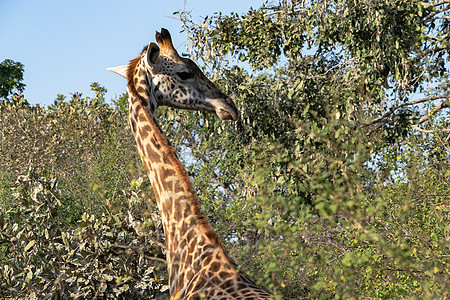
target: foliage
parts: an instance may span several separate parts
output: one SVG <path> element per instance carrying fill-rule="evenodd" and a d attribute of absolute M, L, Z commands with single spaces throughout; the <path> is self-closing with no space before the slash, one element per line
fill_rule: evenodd
<path fill-rule="evenodd" d="M 26 85 L 22 82 L 23 78 L 24 66 L 21 62 L 15 62 L 10 59 L 6 59 L 0 63 L 0 100 L 7 100 L 11 99 L 14 94 L 21 93 L 24 89 Z"/>
<path fill-rule="evenodd" d="M 227 247 L 243 268 L 274 292 L 289 298 L 314 298 L 348 297 L 352 298 L 447 297 L 449 273 L 446 256 L 442 254 L 448 252 L 448 207 L 449 203 L 448 174 L 435 174 L 429 160 L 422 160 L 426 148 L 438 135 L 440 143 L 432 148 L 444 166 L 448 166 L 448 121 L 445 110 L 448 102 L 448 43 L 445 38 L 448 34 L 447 3 L 413 3 L 409 1 L 367 1 L 363 2 L 333 1 L 285 1 L 269 4 L 240 16 L 236 14 L 208 16 L 201 25 L 194 23 L 188 12 L 179 13 L 190 36 L 193 59 L 203 58 L 214 73 L 213 77 L 236 101 L 241 113 L 238 124 L 228 124 L 206 116 L 191 118 L 182 114 L 178 119 L 168 116 L 167 135 L 177 138 L 178 149 L 189 157 L 185 160 L 210 219 L 227 242 Z M 398 237 L 425 234 L 435 236 L 433 252 L 428 251 L 431 240 Z M 408 146 L 422 131 L 427 132 L 422 143 Z M 408 164 L 396 159 L 411 147 Z M 429 210 L 419 210 L 425 206 L 432 208 L 433 217 L 425 217 Z M 424 186 L 430 188 L 429 197 L 421 197 Z"/>
<path fill-rule="evenodd" d="M 31 173 L 57 177 L 60 185 L 66 192 L 64 196 L 71 199 L 70 218 L 75 220 L 85 211 L 94 214 L 98 213 L 103 205 L 104 199 L 114 202 L 118 191 L 126 188 L 139 171 L 140 161 L 135 149 L 135 143 L 127 125 L 127 117 L 105 102 L 104 96 L 106 89 L 93 82 L 91 89 L 95 93 L 94 97 L 82 97 L 80 93 L 75 93 L 70 100 L 66 101 L 64 96 L 59 95 L 52 105 L 46 107 L 26 105 L 27 101 L 19 98 L 15 101 L 2 103 L 0 108 L 1 113 L 0 162 L 4 174 L 11 174 L 12 178 L 31 168 Z M 5 200 L 1 198 L 0 203 Z"/>
<path fill-rule="evenodd" d="M 0 297 L 5 298 L 22 298 L 26 299 L 47 298 L 67 299 L 78 298 L 100 298 L 108 299 L 127 298 L 140 299 L 145 298 L 159 299 L 168 297 L 165 276 L 165 268 L 160 268 L 164 263 L 160 249 L 152 242 L 163 228 L 155 215 L 147 214 L 147 221 L 152 216 L 156 222 L 152 223 L 143 221 L 143 213 L 146 209 L 145 200 L 140 197 L 136 189 L 130 189 L 122 195 L 123 204 L 127 207 L 125 214 L 107 212 L 99 217 L 85 213 L 78 219 L 76 228 L 61 226 L 61 216 L 68 207 L 63 201 L 62 192 L 57 189 L 56 180 L 37 179 L 27 176 L 19 176 L 14 188 L 17 205 L 6 212 L 0 213 Z"/>
<path fill-rule="evenodd" d="M 234 14 L 227 16 L 220 14 L 206 18 L 202 24 L 194 24 L 187 13 L 179 15 L 185 23 L 185 28 L 191 35 L 194 57 L 202 57 L 220 74 L 226 72 L 228 64 L 222 57 L 229 55 L 233 64 L 239 59 L 253 69 L 253 75 L 268 73 L 278 75 L 275 80 L 265 82 L 265 86 L 272 90 L 288 90 L 292 99 L 301 100 L 322 90 L 331 91 L 342 90 L 341 98 L 326 97 L 337 102 L 330 105 L 339 109 L 342 117 L 353 117 L 356 125 L 367 126 L 371 134 L 378 134 L 391 141 L 406 134 L 406 129 L 412 121 L 420 124 L 428 120 L 429 115 L 436 114 L 449 105 L 449 80 L 446 63 L 449 58 L 449 20 L 447 15 L 450 8 L 446 1 L 429 2 L 411 1 L 339 1 L 283 1 L 278 4 L 268 3 L 259 9 L 253 9 L 241 16 Z M 425 115 L 417 104 L 432 103 L 432 107 Z M 278 85 L 285 85 L 280 89 Z"/>

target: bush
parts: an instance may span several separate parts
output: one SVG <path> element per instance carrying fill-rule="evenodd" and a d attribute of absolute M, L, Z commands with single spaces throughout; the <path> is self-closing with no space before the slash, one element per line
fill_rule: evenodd
<path fill-rule="evenodd" d="M 127 298 L 138 299 L 145 298 L 160 299 L 168 297 L 164 255 L 156 244 L 162 244 L 156 240 L 161 234 L 162 228 L 156 213 L 148 214 L 144 223 L 142 212 L 147 209 L 145 202 L 136 190 L 129 190 L 120 197 L 126 209 L 124 214 L 108 212 L 98 217 L 85 212 L 77 222 L 77 227 L 62 226 L 62 216 L 68 208 L 60 200 L 62 193 L 58 190 L 55 180 L 38 179 L 21 175 L 14 186 L 15 206 L 0 215 L 0 297 L 5 298 L 47 299 L 52 298 L 66 299 L 77 298 L 91 299 L 99 297 L 107 299 Z"/>

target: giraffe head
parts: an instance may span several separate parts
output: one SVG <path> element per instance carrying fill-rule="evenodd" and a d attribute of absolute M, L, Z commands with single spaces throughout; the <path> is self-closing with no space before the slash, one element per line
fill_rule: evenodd
<path fill-rule="evenodd" d="M 233 100 L 228 97 L 214 84 L 207 78 L 196 64 L 190 59 L 181 57 L 173 46 L 170 34 L 164 27 L 160 32 L 155 33 L 158 44 L 152 42 L 144 48 L 140 56 L 130 61 L 129 65 L 121 66 L 107 69 L 125 77 L 128 81 L 128 87 L 144 97 L 150 93 L 149 108 L 154 109 L 159 106 L 167 106 L 184 109 L 213 112 L 222 120 L 237 120 L 238 112 Z"/>

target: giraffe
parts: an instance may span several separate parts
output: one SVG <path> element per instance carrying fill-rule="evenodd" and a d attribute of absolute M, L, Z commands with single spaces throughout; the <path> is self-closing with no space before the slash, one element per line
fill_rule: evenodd
<path fill-rule="evenodd" d="M 127 89 L 129 105 L 129 122 L 143 163 L 152 184 L 158 207 L 160 211 L 167 244 L 167 262 L 169 277 L 169 288 L 172 299 L 268 299 L 273 297 L 267 291 L 257 286 L 246 274 L 237 270 L 237 266 L 227 254 L 219 238 L 213 230 L 200 209 L 200 203 L 182 164 L 156 121 L 155 110 L 163 105 L 181 109 L 214 112 L 220 119 L 237 121 L 238 111 L 233 101 L 224 94 L 206 77 L 195 63 L 189 59 L 180 57 L 173 45 L 170 34 L 166 29 L 162 28 L 155 36 L 158 44 L 152 42 L 142 50 L 141 54 L 126 65 L 107 69 L 127 79 Z"/>

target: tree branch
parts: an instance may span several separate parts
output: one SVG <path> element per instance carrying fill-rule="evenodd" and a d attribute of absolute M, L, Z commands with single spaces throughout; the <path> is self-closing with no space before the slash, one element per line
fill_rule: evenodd
<path fill-rule="evenodd" d="M 432 12 L 422 19 L 421 23 L 427 22 L 428 20 L 432 18 L 436 15 L 440 13 L 444 12 L 450 9 L 450 6 L 445 6 L 447 7 L 443 7 L 440 9 Z M 446 1 L 441 1 L 443 2 L 442 4 L 446 3 L 450 3 L 450 0 L 444 0 Z M 436 4 L 435 6 L 437 6 Z"/>
<path fill-rule="evenodd" d="M 442 0 L 437 2 L 431 3 L 421 2 L 422 6 L 426 9 L 430 7 L 435 7 L 446 3 L 450 3 L 450 0 Z"/>
<path fill-rule="evenodd" d="M 399 104 L 391 108 L 390 111 L 377 118 L 367 122 L 363 123 L 362 126 L 368 126 L 379 122 L 394 113 L 394 111 L 402 107 L 406 106 L 413 105 L 425 102 L 432 101 L 445 98 L 449 98 L 449 94 L 440 94 L 442 95 L 432 96 L 407 102 Z M 445 103 L 449 101 L 447 101 L 442 102 Z"/>
<path fill-rule="evenodd" d="M 424 51 L 418 55 L 419 57 L 420 58 L 421 58 L 428 55 L 429 53 L 433 52 L 437 52 L 445 50 L 447 50 L 447 47 L 437 46 L 433 47 L 435 48 L 428 49 Z"/>
<path fill-rule="evenodd" d="M 434 115 L 435 113 L 444 108 L 449 107 L 450 107 L 450 99 L 447 95 L 447 100 L 440 103 L 432 110 L 420 119 L 419 120 L 417 124 L 420 124 L 428 120 L 430 116 Z"/>
<path fill-rule="evenodd" d="M 426 22 L 438 20 L 442 19 L 443 20 L 450 20 L 450 16 L 440 16 L 436 17 L 433 18 L 429 19 L 428 19 L 425 21 L 423 22 Z"/>
<path fill-rule="evenodd" d="M 450 129 L 433 130 L 429 130 L 423 129 L 415 125 L 412 125 L 412 127 L 421 132 L 427 133 L 444 132 L 450 132 Z M 450 135 L 449 136 L 450 138 Z"/>
<path fill-rule="evenodd" d="M 443 40 L 447 38 L 450 34 L 450 32 L 447 33 L 441 36 L 433 36 L 425 34 L 424 37 L 425 38 L 431 39 L 437 41 Z"/>

